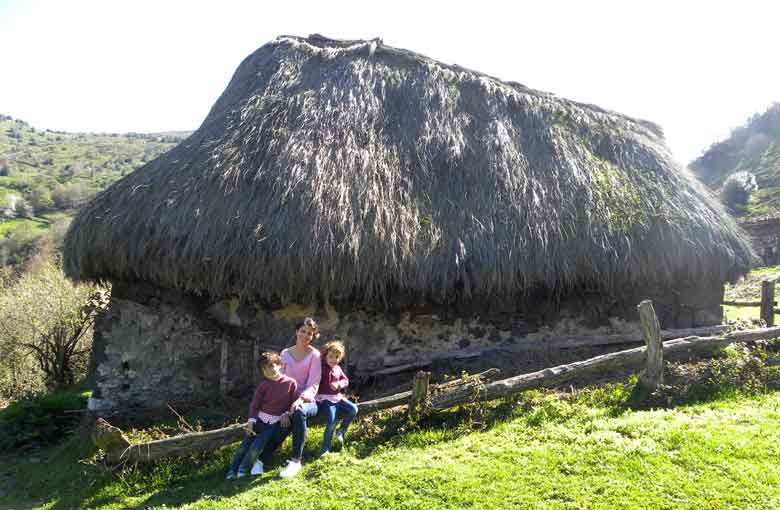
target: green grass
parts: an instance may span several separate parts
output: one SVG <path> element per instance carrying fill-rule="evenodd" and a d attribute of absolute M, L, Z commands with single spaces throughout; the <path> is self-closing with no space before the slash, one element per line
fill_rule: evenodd
<path fill-rule="evenodd" d="M 231 482 L 223 480 L 232 447 L 196 459 L 162 462 L 154 468 L 131 468 L 111 474 L 79 459 L 89 459 L 93 452 L 86 442 L 75 440 L 40 455 L 36 463 L 28 457 L 0 462 L 0 472 L 15 472 L 16 486 L 0 507 L 7 508 L 114 508 L 118 509 L 165 508 L 221 509 L 320 508 L 336 509 L 445 508 L 488 508 L 591 509 L 624 508 L 673 509 L 780 508 L 780 393 L 772 392 L 756 396 L 731 395 L 715 401 L 663 410 L 633 410 L 624 404 L 631 398 L 630 385 L 615 384 L 578 392 L 565 399 L 551 393 L 527 392 L 516 400 L 481 410 L 470 409 L 449 413 L 419 428 L 402 426 L 397 418 L 376 419 L 357 426 L 359 439 L 337 454 L 314 461 L 310 455 L 318 448 L 322 430 L 315 427 L 311 432 L 304 469 L 296 479 L 278 480 L 279 458 L 263 476 Z"/>
<path fill-rule="evenodd" d="M 30 227 L 33 234 L 41 235 L 50 227 L 50 222 L 43 218 L 34 218 L 16 218 L 0 222 L 0 236 L 3 236 L 26 225 Z"/>

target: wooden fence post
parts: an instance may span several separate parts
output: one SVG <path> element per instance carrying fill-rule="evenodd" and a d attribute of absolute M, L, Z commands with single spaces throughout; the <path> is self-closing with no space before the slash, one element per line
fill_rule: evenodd
<path fill-rule="evenodd" d="M 227 395 L 229 383 L 229 365 L 228 361 L 229 353 L 229 343 L 227 337 L 223 337 L 221 341 L 220 372 L 220 378 L 219 382 L 220 388 L 220 394 L 223 396 Z"/>
<path fill-rule="evenodd" d="M 253 341 L 253 348 L 254 372 L 255 384 L 259 384 L 263 377 L 263 375 L 259 365 L 259 361 L 261 352 L 260 340 L 256 337 Z"/>
<path fill-rule="evenodd" d="M 652 392 L 663 382 L 663 346 L 660 331 L 660 326 L 651 300 L 644 300 L 637 307 L 639 312 L 642 330 L 646 345 L 646 371 L 640 381 L 641 385 Z"/>
<path fill-rule="evenodd" d="M 774 295 L 775 285 L 774 281 L 762 281 L 761 292 L 761 311 L 760 316 L 765 322 L 767 327 L 770 327 L 774 325 Z"/>
<path fill-rule="evenodd" d="M 411 420 L 416 420 L 427 411 L 428 403 L 428 398 L 430 378 L 431 372 L 419 371 L 414 376 L 412 387 L 412 391 L 408 406 L 408 414 Z"/>

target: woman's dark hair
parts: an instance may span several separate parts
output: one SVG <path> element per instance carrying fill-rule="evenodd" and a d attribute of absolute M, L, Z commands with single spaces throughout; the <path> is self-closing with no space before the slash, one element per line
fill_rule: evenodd
<path fill-rule="evenodd" d="M 296 332 L 305 326 L 309 326 L 312 330 L 313 335 L 312 340 L 313 341 L 317 340 L 320 335 L 319 330 L 319 326 L 313 318 L 309 317 L 305 317 L 303 320 L 296 324 L 296 329 L 295 327 Z"/>

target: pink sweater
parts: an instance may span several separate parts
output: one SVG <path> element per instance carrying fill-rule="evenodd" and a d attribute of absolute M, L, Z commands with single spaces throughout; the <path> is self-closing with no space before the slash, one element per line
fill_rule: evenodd
<path fill-rule="evenodd" d="M 282 364 L 282 372 L 296 381 L 300 397 L 307 401 L 313 401 L 317 392 L 320 383 L 321 375 L 321 356 L 318 350 L 312 348 L 310 352 L 300 361 L 296 361 L 289 352 L 289 349 L 284 349 L 281 354 Z"/>

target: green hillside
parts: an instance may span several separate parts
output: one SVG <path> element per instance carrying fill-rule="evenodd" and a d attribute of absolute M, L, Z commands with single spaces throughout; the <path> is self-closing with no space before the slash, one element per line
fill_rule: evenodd
<path fill-rule="evenodd" d="M 67 221 L 78 206 L 118 179 L 170 149 L 189 133 L 175 132 L 152 134 L 107 134 L 73 133 L 36 129 L 25 122 L 5 115 L 0 115 L 0 266 L 22 262 L 29 249 L 23 249 L 50 228 L 54 223 Z"/>
<path fill-rule="evenodd" d="M 718 190 L 729 176 L 741 171 L 746 171 L 755 175 L 759 189 L 752 194 L 747 206 L 737 211 L 740 215 L 753 216 L 780 211 L 780 103 L 776 103 L 762 114 L 753 117 L 743 126 L 734 130 L 728 139 L 714 144 L 699 158 L 690 164 L 690 168 L 698 178 L 714 190 Z"/>

